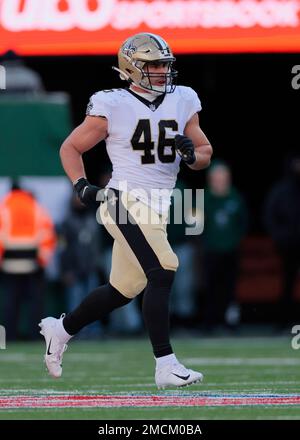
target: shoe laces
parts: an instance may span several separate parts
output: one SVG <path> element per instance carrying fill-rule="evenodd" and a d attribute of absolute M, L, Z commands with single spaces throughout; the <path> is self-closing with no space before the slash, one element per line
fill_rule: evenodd
<path fill-rule="evenodd" d="M 169 363 L 158 369 L 157 367 L 156 370 L 156 371 L 162 373 L 170 372 L 169 373 L 176 371 L 175 372 L 181 375 L 185 375 L 188 374 L 188 371 L 184 365 L 183 365 L 178 362 L 172 362 L 174 363 Z"/>
<path fill-rule="evenodd" d="M 172 371 L 175 370 L 180 374 L 184 375 L 188 373 L 188 369 L 183 365 L 179 363 L 173 363 L 172 366 Z"/>

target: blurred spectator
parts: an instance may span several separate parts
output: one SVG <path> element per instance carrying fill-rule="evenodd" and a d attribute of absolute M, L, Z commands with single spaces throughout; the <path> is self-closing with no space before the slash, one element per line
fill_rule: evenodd
<path fill-rule="evenodd" d="M 55 249 L 56 239 L 52 220 L 42 206 L 40 206 L 31 193 L 21 189 L 16 181 L 14 182 L 11 190 L 0 203 L 0 265 L 4 296 L 4 321 L 8 339 L 17 339 L 21 308 L 24 304 L 28 304 L 29 330 L 29 336 L 35 339 L 38 335 L 37 326 L 43 313 L 44 287 L 44 269 L 49 262 Z"/>
<path fill-rule="evenodd" d="M 18 56 L 14 51 L 10 50 L 3 55 L 1 60 L 1 64 L 5 67 L 6 71 L 6 91 L 10 93 L 39 93 L 44 91 L 44 87 L 40 75 L 36 72 L 26 66 L 21 57 Z"/>
<path fill-rule="evenodd" d="M 239 307 L 236 300 L 236 285 L 239 268 L 239 249 L 241 242 L 247 231 L 247 210 L 245 202 L 242 196 L 232 185 L 230 168 L 225 162 L 214 160 L 208 170 L 204 204 L 205 216 L 205 224 L 203 236 L 205 289 L 206 303 L 204 315 L 204 326 L 208 331 L 218 324 L 223 324 L 231 328 L 236 328 L 240 319 Z"/>
<path fill-rule="evenodd" d="M 69 214 L 60 227 L 61 266 L 62 280 L 66 289 L 67 311 L 73 310 L 84 298 L 88 293 L 99 285 L 98 271 L 100 267 L 101 249 L 101 241 L 100 228 L 95 217 L 95 213 L 88 210 L 80 201 L 76 195 L 73 195 L 71 201 L 71 209 Z M 83 330 L 81 337 L 99 336 L 100 324 L 94 323 Z"/>
<path fill-rule="evenodd" d="M 273 187 L 266 201 L 264 216 L 266 228 L 276 245 L 282 262 L 283 277 L 282 290 L 278 306 L 278 323 L 282 328 L 292 322 L 293 304 L 293 292 L 300 266 L 300 153 L 287 157 L 286 166 L 286 174 L 284 178 Z"/>

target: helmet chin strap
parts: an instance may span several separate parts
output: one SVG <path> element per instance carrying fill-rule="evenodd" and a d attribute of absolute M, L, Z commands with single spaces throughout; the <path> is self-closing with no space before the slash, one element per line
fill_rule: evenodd
<path fill-rule="evenodd" d="M 146 92 L 153 95 L 158 96 L 165 93 L 165 89 L 161 90 L 162 91 L 158 90 L 152 89 L 142 86 L 144 85 L 137 84 L 132 81 L 131 80 L 131 84 L 135 85 L 137 87 L 142 89 Z M 158 85 L 157 87 L 159 87 Z M 150 84 L 149 85 L 150 87 Z"/>
<path fill-rule="evenodd" d="M 143 89 L 146 90 L 153 95 L 158 96 L 165 93 L 165 89 L 160 91 L 161 90 L 149 89 L 145 89 L 147 88 Z M 159 87 L 158 85 L 157 87 Z"/>

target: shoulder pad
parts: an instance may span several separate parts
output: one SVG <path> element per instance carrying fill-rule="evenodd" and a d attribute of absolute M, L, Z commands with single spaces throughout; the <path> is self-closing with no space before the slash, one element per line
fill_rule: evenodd
<path fill-rule="evenodd" d="M 97 92 L 93 95 L 91 97 L 88 104 L 86 114 L 90 116 L 102 116 L 109 117 L 111 113 L 112 108 L 120 104 L 120 102 L 126 95 L 126 91 L 123 89 L 112 89 L 110 90 L 104 90 Z"/>
<path fill-rule="evenodd" d="M 118 104 L 121 99 L 126 96 L 126 91 L 123 89 L 119 89 L 115 88 L 117 89 L 105 89 L 98 92 L 93 95 L 93 96 L 96 101 L 101 100 L 101 101 L 111 105 Z"/>
<path fill-rule="evenodd" d="M 197 93 L 190 87 L 186 86 L 178 86 L 175 88 L 179 90 L 178 91 L 180 95 L 181 98 L 187 100 L 193 100 L 198 97 Z"/>

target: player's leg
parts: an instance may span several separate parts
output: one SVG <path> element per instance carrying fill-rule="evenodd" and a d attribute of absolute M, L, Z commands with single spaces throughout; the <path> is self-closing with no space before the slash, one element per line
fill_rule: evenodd
<path fill-rule="evenodd" d="M 58 319 L 51 317 L 43 319 L 40 324 L 41 332 L 44 336 L 46 341 L 46 347 L 45 362 L 49 372 L 52 377 L 60 377 L 62 373 L 61 363 L 63 354 L 66 349 L 66 343 L 85 326 L 95 321 L 100 319 L 114 310 L 127 304 L 139 293 L 143 290 L 146 284 L 146 278 L 143 272 L 136 267 L 128 258 L 115 240 L 112 255 L 112 268 L 109 283 L 95 289 L 83 300 L 79 306 L 65 316 L 64 314 Z"/>
<path fill-rule="evenodd" d="M 143 316 L 149 335 L 157 365 L 156 376 L 156 383 L 161 388 L 171 385 L 181 386 L 201 380 L 202 374 L 184 368 L 177 360 L 170 343 L 169 320 L 169 297 L 176 270 L 178 266 L 178 260 L 167 239 L 166 228 L 166 221 L 144 204 L 136 200 L 131 202 L 124 193 L 122 195 L 116 191 L 117 199 L 114 205 L 106 204 L 102 207 L 103 213 L 102 218 L 105 217 L 110 220 L 106 226 L 110 233 L 118 242 L 128 257 L 136 267 L 143 270 L 147 279 L 147 286 L 144 294 L 143 307 Z"/>
<path fill-rule="evenodd" d="M 140 227 L 143 233 L 155 254 L 158 258 L 160 266 L 152 269 L 148 272 L 147 277 L 148 282 L 145 290 L 143 302 L 143 315 L 149 334 L 150 339 L 152 343 L 156 364 L 155 380 L 158 388 L 163 388 L 171 386 L 183 386 L 202 381 L 203 377 L 201 373 L 186 368 L 177 360 L 170 342 L 169 317 L 169 301 L 171 290 L 178 264 L 178 260 L 167 239 L 166 227 L 166 223 L 162 223 L 158 226 L 154 225 L 141 224 Z"/>

